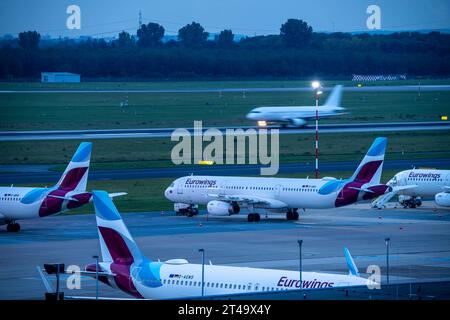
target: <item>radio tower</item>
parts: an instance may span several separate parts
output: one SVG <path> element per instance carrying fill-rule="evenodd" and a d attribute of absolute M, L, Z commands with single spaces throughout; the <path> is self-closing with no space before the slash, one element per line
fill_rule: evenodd
<path fill-rule="evenodd" d="M 139 11 L 139 28 L 141 28 L 142 24 L 142 13 L 140 9 Z"/>

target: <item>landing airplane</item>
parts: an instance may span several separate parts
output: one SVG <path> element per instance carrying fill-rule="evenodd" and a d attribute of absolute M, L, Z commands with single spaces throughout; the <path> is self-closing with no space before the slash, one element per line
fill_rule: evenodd
<path fill-rule="evenodd" d="M 198 212 L 196 208 L 198 204 L 206 204 L 209 215 L 226 216 L 239 213 L 242 206 L 246 206 L 249 210 L 248 218 L 249 222 L 261 220 L 259 213 L 255 212 L 255 208 L 267 209 L 276 212 L 286 212 L 286 220 L 299 220 L 298 208 L 312 208 L 316 209 L 340 207 L 364 200 L 370 200 L 390 191 L 390 187 L 380 183 L 382 169 L 387 142 L 387 138 L 376 138 L 366 155 L 352 176 L 348 179 L 340 180 L 334 178 L 310 179 L 269 178 L 255 177 L 190 176 L 176 179 L 165 191 L 165 197 L 175 203 L 175 208 L 184 208 L 190 217 Z"/>
<path fill-rule="evenodd" d="M 401 190 L 395 193 L 399 195 L 399 203 L 405 207 L 414 208 L 421 205 L 423 197 L 433 197 L 437 205 L 448 207 L 450 206 L 450 170 L 420 169 L 413 169 L 399 172 L 386 184 L 394 188 L 399 186 L 404 188 Z"/>
<path fill-rule="evenodd" d="M 7 232 L 16 232 L 20 231 L 20 226 L 17 220 L 32 219 L 61 213 L 67 210 L 78 208 L 91 201 L 92 194 L 86 190 L 92 145 L 89 141 L 81 143 L 57 184 L 50 188 L 10 187 L 0 187 L 0 225 L 7 224 Z M 126 193 L 116 193 L 109 196 L 116 196 L 123 195 Z"/>
<path fill-rule="evenodd" d="M 87 265 L 80 275 L 94 277 L 98 275 L 98 279 L 109 286 L 119 289 L 135 298 L 156 299 L 173 299 L 202 296 L 202 289 L 205 296 L 245 293 L 293 290 L 300 288 L 300 281 L 299 272 L 282 270 L 224 266 L 193 264 L 184 259 L 175 259 L 162 262 L 153 261 L 144 256 L 130 234 L 119 213 L 107 193 L 103 191 L 93 191 L 94 203 L 102 258 L 102 262 Z M 350 273 L 345 275 L 311 272 L 302 272 L 302 289 L 329 288 L 351 286 L 378 285 L 377 283 L 359 276 L 358 270 L 349 252 L 345 248 L 345 254 Z"/>
<path fill-rule="evenodd" d="M 257 121 L 258 126 L 266 126 L 272 123 L 280 123 L 284 126 L 289 124 L 296 127 L 301 127 L 306 125 L 307 121 L 316 117 L 316 111 L 317 109 L 319 118 L 336 116 L 344 114 L 345 109 L 341 107 L 342 87 L 341 85 L 336 85 L 324 105 L 318 107 L 314 106 L 284 106 L 262 107 L 258 107 L 251 110 L 247 115 L 247 119 L 253 120 Z"/>

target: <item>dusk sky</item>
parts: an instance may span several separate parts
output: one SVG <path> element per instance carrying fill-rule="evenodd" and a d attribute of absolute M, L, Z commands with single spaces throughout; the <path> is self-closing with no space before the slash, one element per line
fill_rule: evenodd
<path fill-rule="evenodd" d="M 318 0 L 314 1 L 288 0 L 269 1 L 253 0 L 132 0 L 125 1 L 97 0 L 68 1 L 64 0 L 41 0 L 37 1 L 15 0 L 1 0 L 0 5 L 0 35 L 9 34 L 17 35 L 20 31 L 37 30 L 43 35 L 76 37 L 82 35 L 105 37 L 116 36 L 122 29 L 134 34 L 138 26 L 138 12 L 142 10 L 143 22 L 157 22 L 164 26 L 167 34 L 176 34 L 179 28 L 188 23 L 196 21 L 203 25 L 207 32 L 214 33 L 226 28 L 232 29 L 234 33 L 248 35 L 277 34 L 281 24 L 289 18 L 303 19 L 311 25 L 315 31 L 367 31 L 366 22 L 369 15 L 365 11 L 371 3 L 381 7 L 381 30 L 389 31 L 435 29 L 450 29 L 450 0 L 388 0 L 380 1 L 348 0 L 344 1 L 332 0 Z M 81 30 L 67 30 L 66 25 L 67 16 L 66 8 L 72 4 L 78 5 L 81 9 Z"/>

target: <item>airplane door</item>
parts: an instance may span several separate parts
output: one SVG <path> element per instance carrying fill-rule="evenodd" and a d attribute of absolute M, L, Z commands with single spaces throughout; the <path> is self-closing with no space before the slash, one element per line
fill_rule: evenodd
<path fill-rule="evenodd" d="M 177 184 L 177 194 L 182 195 L 183 193 L 183 186 L 185 182 L 183 179 L 183 181 L 179 181 Z"/>
<path fill-rule="evenodd" d="M 449 173 L 446 177 L 445 184 L 445 186 L 450 186 L 450 175 Z"/>
<path fill-rule="evenodd" d="M 275 188 L 275 198 L 279 198 L 281 193 L 282 185 L 276 185 Z"/>
<path fill-rule="evenodd" d="M 137 292 L 136 287 L 133 281 L 133 277 L 135 279 L 137 283 L 141 283 L 142 281 L 142 280 L 140 276 L 141 267 L 134 267 L 132 271 L 130 277 L 128 277 L 129 283 L 129 290 L 132 292 Z"/>
<path fill-rule="evenodd" d="M 41 207 L 43 209 L 47 209 L 47 196 L 44 196 L 44 198 L 42 202 Z"/>
<path fill-rule="evenodd" d="M 220 183 L 220 193 L 224 194 L 228 193 L 225 191 L 227 190 L 226 188 L 227 184 L 227 180 L 222 180 Z"/>

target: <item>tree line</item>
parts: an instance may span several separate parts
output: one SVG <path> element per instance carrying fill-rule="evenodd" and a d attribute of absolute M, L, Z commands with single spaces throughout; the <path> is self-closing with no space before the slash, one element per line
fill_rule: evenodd
<path fill-rule="evenodd" d="M 21 32 L 17 38 L 0 40 L 0 79 L 37 78 L 42 71 L 64 71 L 78 73 L 87 78 L 118 78 L 141 79 L 145 78 L 254 77 L 293 77 L 298 78 L 315 76 L 330 77 L 347 77 L 353 74 L 392 74 L 405 73 L 411 76 L 445 77 L 450 75 L 450 34 L 435 32 L 426 33 L 410 32 L 402 32 L 386 34 L 319 33 L 314 31 L 306 22 L 296 19 L 288 19 L 280 28 L 280 34 L 263 36 L 241 37 L 238 41 L 232 30 L 224 30 L 213 37 L 198 23 L 193 22 L 179 29 L 177 40 L 165 41 L 165 32 L 164 27 L 156 23 L 143 24 L 134 35 L 124 31 L 120 32 L 115 40 L 109 41 L 102 38 L 43 40 L 37 31 Z"/>

